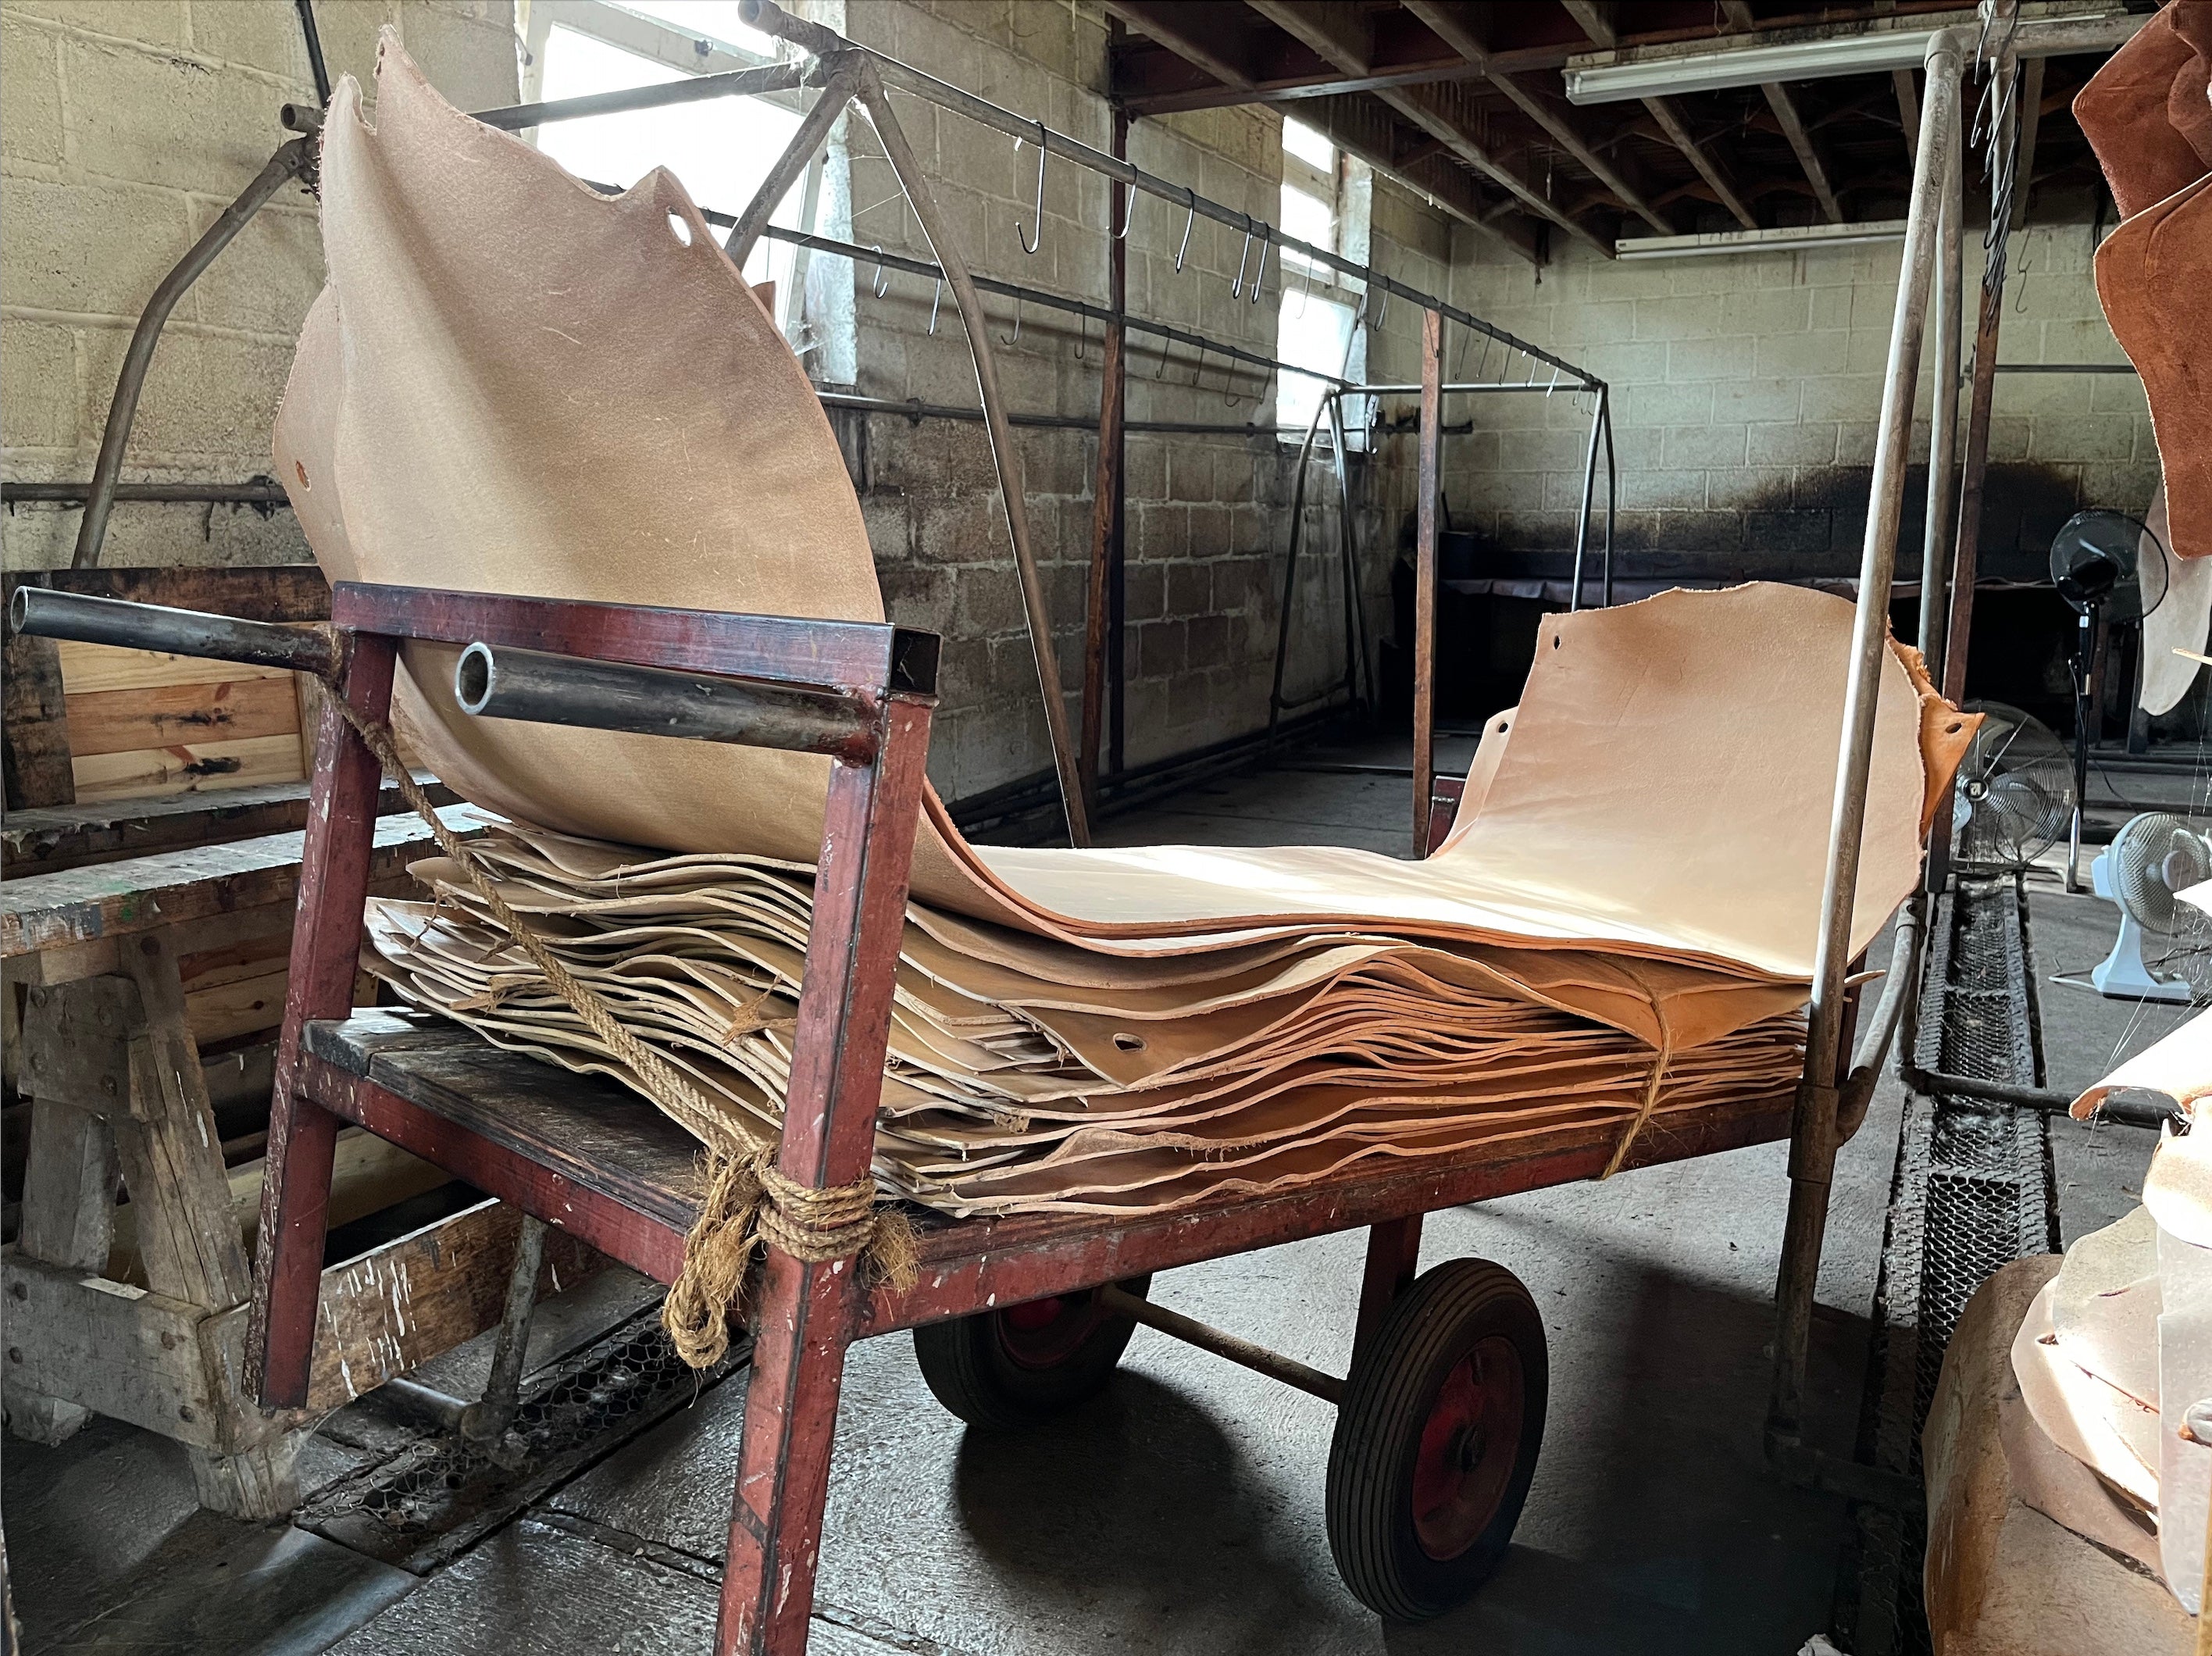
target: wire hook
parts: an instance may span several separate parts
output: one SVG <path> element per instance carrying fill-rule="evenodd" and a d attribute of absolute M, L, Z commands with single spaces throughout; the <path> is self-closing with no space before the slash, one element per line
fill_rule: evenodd
<path fill-rule="evenodd" d="M 1255 306 L 1260 301 L 1269 249 L 1272 244 L 1272 226 L 1262 226 L 1261 257 L 1255 275 L 1248 301 Z"/>
<path fill-rule="evenodd" d="M 936 333 L 944 285 L 940 277 L 936 283 L 933 289 L 933 302 L 928 329 L 931 337 Z"/>
<path fill-rule="evenodd" d="M 1040 120 L 1037 124 L 1038 164 L 1033 234 L 1024 235 L 1018 218 L 1016 224 L 1017 235 L 1025 254 L 1034 256 L 1041 244 L 1046 170 L 1048 150 L 1044 124 Z M 1017 149 L 1025 141 L 1017 138 Z"/>
<path fill-rule="evenodd" d="M 1243 295 L 1244 273 L 1249 257 L 1252 234 L 1249 228 L 1245 233 L 1244 240 L 1240 254 L 1239 268 L 1232 286 L 1232 297 L 1241 298 Z"/>
<path fill-rule="evenodd" d="M 1127 186 L 1127 198 L 1123 206 L 1121 228 L 1113 234 L 1115 240 L 1127 240 L 1133 222 L 1133 208 L 1138 192 L 1136 184 L 1133 181 Z"/>
<path fill-rule="evenodd" d="M 1012 335 L 1002 338 L 1000 343 L 1009 348 L 1016 346 L 1021 335 L 1023 318 L 1021 297 L 1018 293 L 1015 296 L 1014 325 Z"/>
<path fill-rule="evenodd" d="M 879 300 L 886 296 L 888 289 L 888 273 L 884 265 L 882 257 L 883 249 L 879 244 L 872 245 L 872 250 L 877 256 L 875 261 L 875 274 L 872 285 L 872 290 L 874 297 Z"/>
<path fill-rule="evenodd" d="M 1183 269 L 1195 217 L 1194 196 L 1189 204 L 1186 224 L 1174 265 L 1175 271 L 1180 273 Z"/>

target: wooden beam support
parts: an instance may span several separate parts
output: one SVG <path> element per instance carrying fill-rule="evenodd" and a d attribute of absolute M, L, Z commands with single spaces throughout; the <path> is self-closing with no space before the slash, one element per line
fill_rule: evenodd
<path fill-rule="evenodd" d="M 2009 229 L 2016 231 L 2026 227 L 2029 212 L 2040 119 L 2045 60 L 2039 58 L 2028 59 L 2021 65 L 2019 137 Z"/>
<path fill-rule="evenodd" d="M 1765 82 L 1760 88 L 1830 222 L 1844 222 L 1844 215 L 1824 164 L 1788 88 L 1779 82 Z"/>
<path fill-rule="evenodd" d="M 1422 313 L 1414 612 L 1413 845 L 1417 855 L 1424 855 L 1430 843 L 1435 703 L 1437 569 L 1439 507 L 1443 316 L 1432 309 Z"/>
<path fill-rule="evenodd" d="M 1920 113 L 1920 96 L 1913 71 L 1908 68 L 1897 68 L 1891 72 L 1908 158 L 1917 162 Z"/>
<path fill-rule="evenodd" d="M 1448 158 L 1449 145 L 1428 137 L 1415 152 L 1408 153 L 1401 135 L 1405 130 L 1378 100 L 1360 95 L 1313 99 L 1297 105 L 1297 119 L 1328 137 L 1338 147 L 1447 215 L 1490 235 L 1533 263 L 1537 256 L 1534 237 L 1522 219 L 1510 225 L 1495 223 L 1496 208 L 1485 201 L 1473 176 Z"/>
<path fill-rule="evenodd" d="M 1561 208 L 1498 155 L 1484 142 L 1463 88 L 1452 85 L 1384 88 L 1373 94 L 1452 151 L 1479 173 L 1504 187 L 1534 215 L 1558 225 L 1608 258 L 1613 255 L 1610 244 Z M 1247 5 L 1348 75 L 1364 75 L 1370 70 L 1360 36 L 1345 14 L 1352 9 L 1292 3 L 1289 0 L 1247 0 Z"/>
<path fill-rule="evenodd" d="M 1680 228 L 1657 213 L 1651 202 L 1599 153 L 1565 113 L 1515 76 L 1490 66 L 1488 49 L 1476 31 L 1469 7 L 1440 0 L 1403 0 L 1404 9 L 1469 61 L 1482 67 L 1488 81 L 1607 190 L 1621 207 L 1638 216 L 1661 234 L 1677 234 Z"/>

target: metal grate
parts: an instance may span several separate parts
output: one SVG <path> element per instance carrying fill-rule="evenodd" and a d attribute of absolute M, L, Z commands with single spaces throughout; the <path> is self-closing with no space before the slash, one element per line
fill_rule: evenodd
<path fill-rule="evenodd" d="M 1887 1470 L 1919 1476 L 1920 1436 L 1948 1341 L 1968 1299 L 1990 1275 L 2015 1257 L 2055 1250 L 2057 1238 L 2046 1121 L 2037 1113 L 1952 1098 L 1909 1097 L 1891 1190 L 1858 1452 Z M 1963 880 L 1936 909 L 1914 1057 L 1919 1067 L 1984 1079 L 2043 1085 L 2039 1014 L 2024 894 L 2016 880 Z M 1857 1532 L 1839 1594 L 1836 1629 L 1855 1656 L 1917 1656 L 1931 1649 L 1920 1588 L 1926 1538 L 1923 1517 L 1864 1505 L 1855 1510 Z"/>
<path fill-rule="evenodd" d="M 698 1394 L 744 1362 L 749 1349 L 741 1342 L 711 1371 L 692 1371 L 681 1361 L 659 1324 L 657 1301 L 595 1342 L 548 1368 L 523 1395 L 508 1442 L 522 1451 L 507 1467 L 454 1434 L 416 1437 L 392 1455 L 324 1489 L 295 1516 L 295 1523 L 355 1550 L 417 1574 L 426 1574 Z"/>

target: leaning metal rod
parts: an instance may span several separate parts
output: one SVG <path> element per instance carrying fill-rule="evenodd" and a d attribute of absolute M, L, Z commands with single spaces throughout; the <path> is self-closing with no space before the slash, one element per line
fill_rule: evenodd
<path fill-rule="evenodd" d="M 1946 586 L 1951 547 L 1951 488 L 1956 456 L 1962 320 L 1963 180 L 1965 144 L 1954 143 L 1946 174 L 1934 292 L 1936 332 L 1935 376 L 1917 646 L 1930 677 L 1941 683 L 1948 598 Z"/>
<path fill-rule="evenodd" d="M 162 280 L 149 300 L 133 332 L 113 394 L 71 562 L 73 569 L 97 567 L 109 514 L 143 387 L 162 327 L 182 295 L 279 189 L 313 165 L 316 153 L 313 131 L 281 143 L 262 170 Z"/>
<path fill-rule="evenodd" d="M 1617 467 L 1610 404 L 1609 385 L 1601 385 L 1597 393 L 1605 440 L 1607 489 L 1602 554 L 1601 607 L 1613 607 L 1614 587 L 1614 534 L 1617 497 Z"/>
<path fill-rule="evenodd" d="M 1337 1405 L 1341 1404 L 1345 1392 L 1345 1381 L 1258 1344 L 1185 1316 L 1109 1284 L 1097 1290 L 1100 1302 L 1110 1312 Z"/>
<path fill-rule="evenodd" d="M 1585 559 L 1604 413 L 1601 401 L 1593 406 L 1583 490 L 1576 531 L 1569 612 L 1579 611 L 1583 588 Z"/>
<path fill-rule="evenodd" d="M 341 652 L 333 635 L 326 629 L 246 620 L 210 613 L 26 586 L 18 586 L 9 606 L 9 626 L 15 635 L 53 638 L 234 662 L 328 677 L 337 668 Z"/>
<path fill-rule="evenodd" d="M 1282 597 L 1279 612 L 1279 626 L 1270 695 L 1266 742 L 1268 748 L 1273 748 L 1281 714 L 1285 707 L 1283 692 L 1301 542 L 1309 464 L 1322 422 L 1334 394 L 1326 392 L 1317 403 L 1297 457 Z"/>
<path fill-rule="evenodd" d="M 861 58 L 856 54 L 846 54 L 836 61 L 822 91 L 731 230 L 724 248 L 733 264 L 742 270 L 760 239 L 768 221 L 828 140 L 830 131 L 852 98 Z"/>
<path fill-rule="evenodd" d="M 729 678 L 573 657 L 477 642 L 465 648 L 454 667 L 454 693 L 462 710 L 472 715 L 825 754 L 860 764 L 873 755 L 877 719 L 870 697 L 753 683 Z"/>
<path fill-rule="evenodd" d="M 1340 550 L 1346 594 L 1344 615 L 1346 657 L 1346 689 L 1353 705 L 1364 709 L 1371 706 L 1374 697 L 1373 677 L 1366 659 L 1364 606 L 1359 589 L 1359 559 L 1356 526 L 1350 496 L 1347 442 L 1340 397 L 1328 398 L 1333 447 L 1333 465 L 1338 491 Z"/>
<path fill-rule="evenodd" d="M 860 72 L 856 91 L 951 291 L 969 343 L 1010 536 L 1018 573 L 1050 745 L 1072 844 L 1084 848 L 1091 843 L 1086 807 L 1054 642 L 1050 612 L 1030 539 L 1022 461 L 1006 416 L 988 325 L 963 253 L 939 214 L 934 196 L 872 63 Z"/>
<path fill-rule="evenodd" d="M 1302 241 L 1249 215 L 1140 169 L 1126 161 L 864 46 L 883 88 L 906 93 L 1024 142 L 1042 143 L 1050 154 L 1255 238 L 1267 237 L 1280 253 L 1286 251 L 1442 315 L 1560 370 L 1578 385 L 1595 389 L 1600 381 L 1586 370 L 1517 338 L 1477 316 L 1328 249 Z M 820 25 L 793 16 L 770 0 L 741 0 L 739 15 L 748 26 L 789 41 L 817 57 L 855 47 L 855 43 Z"/>
<path fill-rule="evenodd" d="M 498 107 L 473 113 L 472 119 L 509 132 L 572 119 L 643 110 L 729 96 L 755 95 L 794 90 L 807 82 L 806 66 L 795 64 L 775 64 L 556 100 Z"/>
<path fill-rule="evenodd" d="M 1963 44 L 1958 33 L 1942 30 L 1932 38 L 1927 52 L 1927 87 L 1877 439 L 1869 513 L 1860 575 L 1845 708 L 1815 954 L 1804 1072 L 1796 1092 L 1790 1154 L 1790 1191 L 1777 1289 L 1778 1324 L 1772 1400 L 1765 1433 L 1769 1445 L 1796 1443 L 1801 1433 L 1813 1304 L 1836 1153 L 1845 977 L 1884 649 L 1888 648 L 1888 609 L 1922 342 L 1929 307 L 1949 153 L 1957 139 Z"/>

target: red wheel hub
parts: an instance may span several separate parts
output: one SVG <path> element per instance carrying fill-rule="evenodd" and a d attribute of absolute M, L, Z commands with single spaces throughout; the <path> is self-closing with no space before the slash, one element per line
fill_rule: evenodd
<path fill-rule="evenodd" d="M 1423 1428 L 1413 1479 L 1412 1506 L 1416 1537 L 1424 1551 L 1440 1562 L 1456 1557 L 1474 1543 L 1489 1525 L 1510 1483 L 1520 1447 L 1525 1409 L 1525 1386 L 1519 1354 L 1509 1339 L 1492 1335 L 1477 1342 L 1448 1373 Z"/>
<path fill-rule="evenodd" d="M 1104 1317 L 1096 1294 L 1089 1290 L 1018 1305 L 999 1312 L 995 1318 L 1000 1346 L 1015 1363 L 1026 1368 L 1048 1369 L 1072 1359 Z"/>

